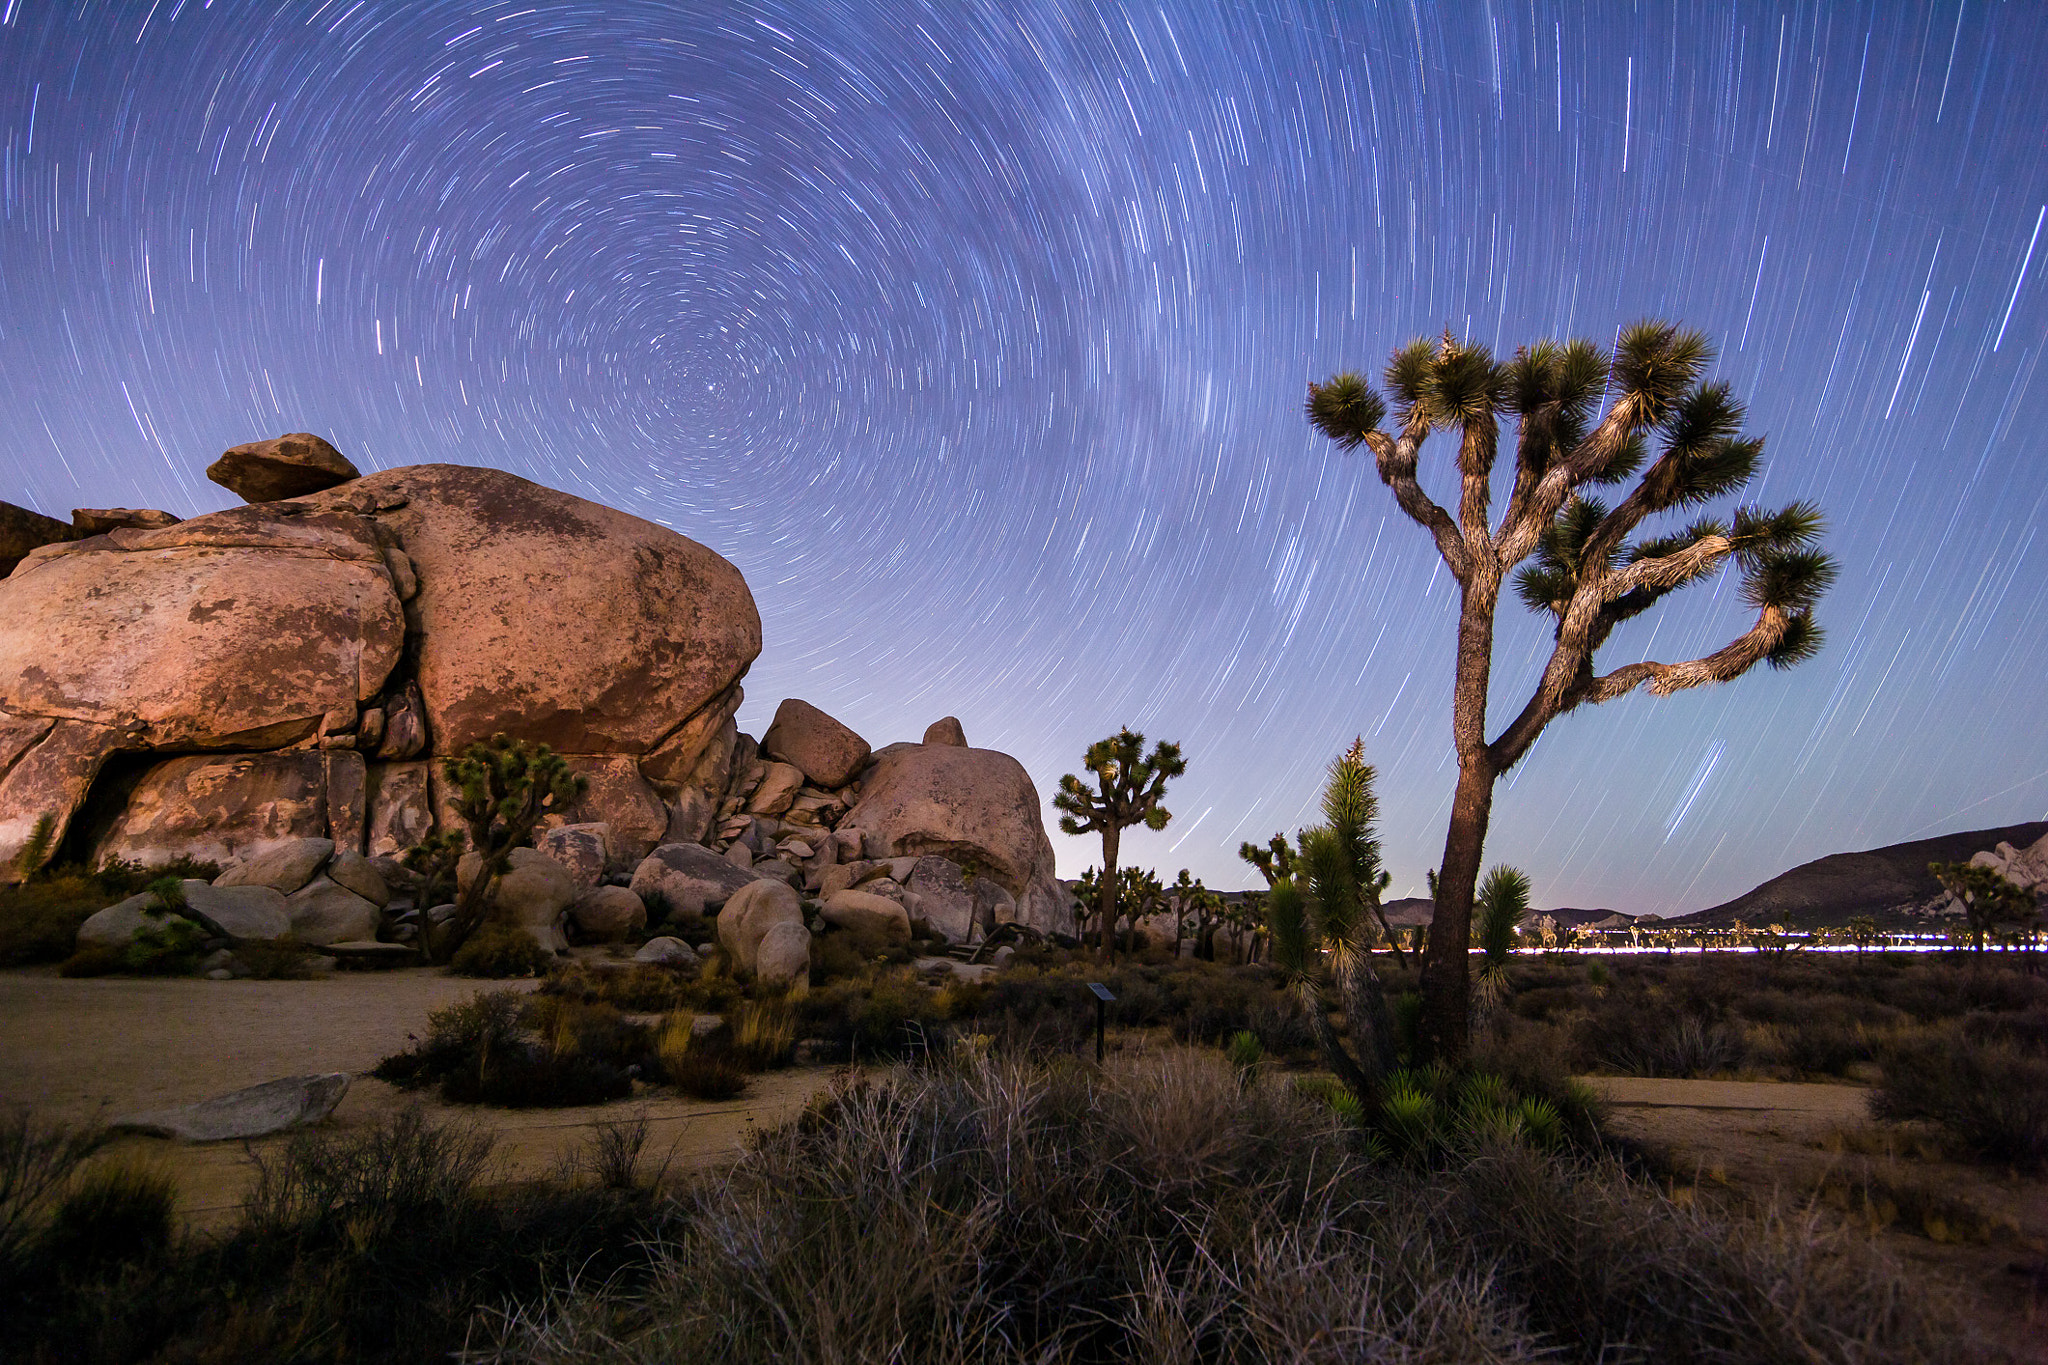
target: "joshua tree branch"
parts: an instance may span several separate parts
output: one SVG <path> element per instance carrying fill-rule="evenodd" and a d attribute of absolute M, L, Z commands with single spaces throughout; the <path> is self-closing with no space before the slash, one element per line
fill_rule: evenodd
<path fill-rule="evenodd" d="M 1419 438 L 1405 434 L 1397 440 L 1374 430 L 1363 438 L 1375 455 L 1377 470 L 1383 482 L 1393 493 L 1400 508 L 1413 520 L 1431 533 L 1446 565 L 1461 583 L 1468 573 L 1469 557 L 1465 543 L 1449 514 L 1422 490 L 1416 478 Z"/>

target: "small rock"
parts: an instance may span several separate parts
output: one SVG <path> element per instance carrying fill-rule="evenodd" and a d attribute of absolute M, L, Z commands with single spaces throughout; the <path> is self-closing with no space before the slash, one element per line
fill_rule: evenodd
<path fill-rule="evenodd" d="M 253 1086 L 182 1107 L 133 1114 L 116 1120 L 111 1129 L 197 1142 L 255 1138 L 320 1121 L 332 1113 L 349 1088 L 350 1077 L 345 1071 L 325 1074 L 289 1077 Z"/>
<path fill-rule="evenodd" d="M 611 828 L 608 823 L 595 822 L 562 826 L 542 833 L 536 840 L 537 848 L 564 868 L 581 888 L 588 889 L 599 885 L 607 868 L 611 844 Z"/>
<path fill-rule="evenodd" d="M 800 922 L 783 921 L 773 924 L 762 937 L 755 953 L 754 971 L 757 979 L 767 984 L 808 986 L 812 933 Z"/>
<path fill-rule="evenodd" d="M 658 910 L 657 897 L 669 916 L 699 916 L 715 910 L 756 877 L 754 873 L 736 864 L 728 857 L 696 844 L 666 844 L 658 847 L 635 868 L 630 887 L 652 909 Z"/>
<path fill-rule="evenodd" d="M 393 898 L 388 885 L 371 860 L 351 850 L 337 851 L 326 867 L 326 875 L 336 883 L 369 901 L 380 909 L 388 909 Z"/>
<path fill-rule="evenodd" d="M 855 874 L 853 865 L 839 864 L 821 868 L 818 873 L 818 881 L 817 890 L 821 898 L 828 898 L 835 892 L 851 889 L 855 883 Z"/>
<path fill-rule="evenodd" d="M 80 508 L 72 510 L 72 525 L 80 534 L 88 536 L 101 534 L 118 529 L 133 529 L 154 530 L 178 524 L 181 518 L 159 509 L 107 508 Z"/>
<path fill-rule="evenodd" d="M 205 978 L 210 980 L 223 981 L 234 979 L 234 972 L 224 968 L 217 968 L 204 973 Z"/>
<path fill-rule="evenodd" d="M 801 770 L 790 764 L 778 762 L 765 764 L 764 776 L 750 798 L 745 809 L 754 815 L 779 816 L 785 813 L 794 802 L 803 784 L 804 776 Z"/>
<path fill-rule="evenodd" d="M 598 886 L 581 894 L 569 908 L 569 915 L 584 938 L 599 941 L 619 941 L 644 928 L 647 922 L 646 907 L 639 897 L 629 889 L 609 886 Z"/>
<path fill-rule="evenodd" d="M 323 946 L 332 942 L 374 939 L 381 920 L 379 906 L 324 875 L 316 878 L 286 898 L 285 908 L 291 924 L 291 937 L 300 942 Z"/>
<path fill-rule="evenodd" d="M 968 747 L 960 721 L 955 717 L 947 716 L 929 726 L 924 734 L 922 742 L 927 745 L 947 745 L 957 747 Z"/>
<path fill-rule="evenodd" d="M 764 879 L 750 884 L 733 895 L 718 916 L 717 927 L 718 941 L 740 973 L 750 975 L 756 970 L 756 954 L 762 940 L 771 928 L 780 924 L 790 924 L 801 928 L 804 920 L 801 903 L 795 891 L 784 882 Z"/>
<path fill-rule="evenodd" d="M 372 940 L 355 940 L 323 945 L 327 953 L 337 965 L 374 970 L 411 966 L 419 960 L 418 949 L 403 943 L 389 943 Z"/>
<path fill-rule="evenodd" d="M 901 903 L 888 897 L 854 890 L 839 890 L 824 898 L 820 913 L 827 923 L 842 929 L 880 931 L 907 943 L 911 936 L 910 918 Z"/>
<path fill-rule="evenodd" d="M 753 861 L 752 849 L 743 841 L 736 841 L 729 846 L 723 856 L 737 867 L 744 869 L 751 868 Z"/>
<path fill-rule="evenodd" d="M 232 864 L 215 879 L 213 885 L 220 887 L 267 886 L 288 895 L 307 885 L 335 853 L 335 845 L 332 839 L 307 837 L 282 841 Z"/>
<path fill-rule="evenodd" d="M 868 743 L 853 731 L 818 708 L 793 697 L 781 703 L 771 726 L 761 741 L 761 750 L 772 758 L 797 766 L 813 781 L 824 787 L 839 787 L 853 778 L 867 761 L 871 750 Z"/>
<path fill-rule="evenodd" d="M 1015 957 L 1015 948 L 1011 945 L 1006 944 L 996 948 L 989 961 L 993 967 L 999 970 L 1007 965 Z"/>
<path fill-rule="evenodd" d="M 662 936 L 651 939 L 636 952 L 632 961 L 680 969 L 693 969 L 702 963 L 699 955 L 689 944 L 678 938 L 670 936 Z"/>
<path fill-rule="evenodd" d="M 800 860 L 808 860 L 816 856 L 816 851 L 810 843 L 801 839 L 792 838 L 779 845 L 779 852 L 789 858 Z"/>

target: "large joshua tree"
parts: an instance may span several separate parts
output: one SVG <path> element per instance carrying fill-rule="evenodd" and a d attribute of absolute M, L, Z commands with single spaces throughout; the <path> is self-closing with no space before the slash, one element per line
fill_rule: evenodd
<path fill-rule="evenodd" d="M 1610 701 L 1647 684 L 1655 696 L 1734 679 L 1761 662 L 1783 669 L 1813 656 L 1822 642 L 1812 611 L 1837 571 L 1816 545 L 1823 525 L 1818 507 L 1802 502 L 1771 512 L 1743 506 L 1729 519 L 1701 518 L 1672 533 L 1636 535 L 1648 519 L 1742 490 L 1758 469 L 1763 442 L 1740 434 L 1745 413 L 1726 383 L 1702 380 L 1714 353 L 1703 335 L 1658 321 L 1625 328 L 1611 356 L 1592 341 L 1539 342 L 1498 363 L 1485 347 L 1453 338 L 1419 339 L 1394 353 L 1384 373 L 1394 404 L 1392 433 L 1379 429 L 1388 403 L 1357 373 L 1308 386 L 1310 424 L 1347 450 L 1366 444 L 1401 510 L 1428 532 L 1461 594 L 1451 723 L 1459 772 L 1445 844 L 1423 978 L 1422 1045 L 1431 1056 L 1456 1062 L 1467 1044 L 1469 926 L 1495 781 L 1521 759 L 1552 719 L 1583 704 Z M 1716 652 L 1683 662 L 1636 661 L 1601 674 L 1593 659 L 1616 627 L 1679 588 L 1710 578 L 1732 559 L 1743 571 L 1742 599 L 1757 613 L 1750 627 Z M 1555 644 L 1538 684 L 1508 725 L 1490 740 L 1486 735 L 1495 621 L 1502 585 L 1519 565 L 1515 590 L 1530 608 L 1555 618 Z M 1417 478 L 1419 449 L 1434 430 L 1458 432 L 1456 517 L 1424 492 Z M 1493 477 L 1503 414 L 1517 420 L 1514 470 L 1505 511 L 1492 519 Z M 1611 508 L 1589 490 L 1631 482 Z"/>
<path fill-rule="evenodd" d="M 1113 949 L 1118 899 L 1118 859 L 1121 831 L 1139 823 L 1156 831 L 1164 828 L 1172 816 L 1161 803 L 1166 782 L 1186 771 L 1178 745 L 1160 741 L 1148 756 L 1144 751 L 1144 736 L 1124 727 L 1118 734 L 1090 744 L 1083 762 L 1097 780 L 1094 791 L 1076 774 L 1063 775 L 1052 803 L 1062 813 L 1058 827 L 1069 835 L 1101 832 L 1104 869 L 1099 881 L 1100 945 L 1106 957 Z"/>

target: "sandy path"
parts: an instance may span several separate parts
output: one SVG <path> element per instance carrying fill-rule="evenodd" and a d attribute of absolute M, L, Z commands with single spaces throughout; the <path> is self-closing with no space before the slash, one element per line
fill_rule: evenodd
<path fill-rule="evenodd" d="M 137 1111 L 184 1104 L 285 1075 L 346 1070 L 357 1077 L 329 1124 L 345 1131 L 417 1103 L 438 1121 L 471 1124 L 496 1138 L 499 1174 L 514 1179 L 546 1175 L 587 1140 L 592 1123 L 647 1115 L 654 1159 L 670 1153 L 677 1169 L 713 1164 L 738 1154 L 753 1130 L 792 1118 L 834 1073 L 811 1067 L 755 1076 L 740 1100 L 697 1102 L 661 1090 L 609 1105 L 555 1110 L 512 1111 L 448 1105 L 411 1095 L 361 1075 L 383 1057 L 404 1048 L 431 1010 L 502 985 L 446 977 L 429 968 L 399 971 L 336 974 L 310 981 L 210 981 L 195 979 L 64 979 L 47 970 L 0 972 L 0 1108 L 29 1107 L 44 1120 L 88 1125 Z M 183 1211 L 202 1225 L 223 1222 L 241 1202 L 252 1172 L 242 1143 L 183 1144 L 129 1136 L 109 1150 L 161 1163 L 179 1179 Z M 282 1138 L 253 1144 L 267 1151 Z"/>

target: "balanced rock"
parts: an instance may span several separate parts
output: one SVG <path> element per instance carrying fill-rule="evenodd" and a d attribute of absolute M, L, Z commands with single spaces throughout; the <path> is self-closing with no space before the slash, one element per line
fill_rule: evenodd
<path fill-rule="evenodd" d="M 968 747 L 961 722 L 955 717 L 947 716 L 929 726 L 924 734 L 922 742 L 926 745 L 944 745 L 963 748 Z"/>
<path fill-rule="evenodd" d="M 1008 755 L 991 750 L 933 744 L 903 747 L 881 757 L 865 777 L 860 800 L 841 821 L 839 833 L 861 832 L 869 858 L 937 854 L 995 880 L 1014 897 L 1016 919 L 1039 932 L 1072 932 L 1071 904 L 1055 877 L 1053 853 L 1036 788 L 1020 763 Z M 950 909 L 940 917 L 950 923 L 956 918 Z"/>
<path fill-rule="evenodd" d="M 361 472 L 325 440 L 309 433 L 294 433 L 268 440 L 248 443 L 228 449 L 205 471 L 208 478 L 254 505 L 318 493 L 359 478 Z"/>
<path fill-rule="evenodd" d="M 743 975 L 752 975 L 756 969 L 756 954 L 762 940 L 771 928 L 779 924 L 804 925 L 801 903 L 794 889 L 781 881 L 759 881 L 751 883 L 734 894 L 719 913 L 717 924 L 718 939 L 736 970 Z"/>
<path fill-rule="evenodd" d="M 697 844 L 669 844 L 658 847 L 636 867 L 629 886 L 650 907 L 659 901 L 668 916 L 700 916 L 724 906 L 733 895 L 756 879 L 754 873 L 709 849 Z"/>
<path fill-rule="evenodd" d="M 308 884 L 335 853 L 335 843 L 332 839 L 305 837 L 286 840 L 272 845 L 253 855 L 236 861 L 215 878 L 213 885 L 220 887 L 251 886 L 268 886 L 288 896 Z"/>
<path fill-rule="evenodd" d="M 812 936 L 801 922 L 780 921 L 773 924 L 762 937 L 756 950 L 753 969 L 755 975 L 763 984 L 808 986 Z"/>
<path fill-rule="evenodd" d="M 159 529 L 178 524 L 182 518 L 158 509 L 110 508 L 79 508 L 72 511 L 72 526 L 82 536 L 97 535 L 120 529 Z"/>
<path fill-rule="evenodd" d="M 605 885 L 587 890 L 569 906 L 569 916 L 583 939 L 610 942 L 624 939 L 647 926 L 646 906 L 630 889 Z"/>
<path fill-rule="evenodd" d="M 800 699 L 790 698 L 780 703 L 772 724 L 760 742 L 761 751 L 770 757 L 797 767 L 810 781 L 822 787 L 837 788 L 853 780 L 870 756 L 871 746 L 856 733 L 820 709 Z"/>
<path fill-rule="evenodd" d="M 886 896 L 848 889 L 835 891 L 824 898 L 820 913 L 827 923 L 837 928 L 885 933 L 906 942 L 911 938 L 911 924 L 904 905 Z"/>
<path fill-rule="evenodd" d="M 380 909 L 375 903 L 323 875 L 315 878 L 286 897 L 285 907 L 291 926 L 291 937 L 298 942 L 316 945 L 375 938 L 381 919 Z"/>

